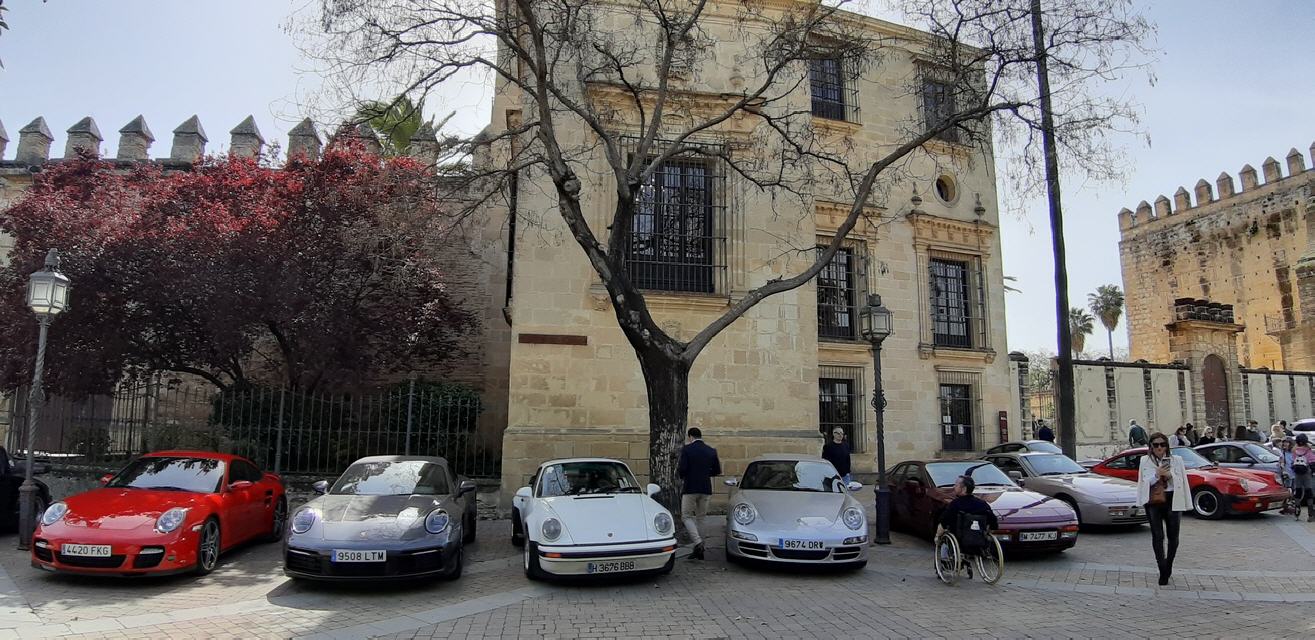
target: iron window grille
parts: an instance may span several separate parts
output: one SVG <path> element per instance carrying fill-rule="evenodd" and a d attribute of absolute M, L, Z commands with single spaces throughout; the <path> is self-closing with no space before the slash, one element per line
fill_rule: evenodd
<path fill-rule="evenodd" d="M 1272 421 L 1276 415 L 1275 408 L 1273 384 L 1272 376 L 1269 374 L 1265 374 L 1267 401 L 1268 419 Z"/>
<path fill-rule="evenodd" d="M 1241 377 L 1242 379 L 1242 385 L 1244 405 L 1244 418 L 1248 420 L 1251 419 L 1252 413 L 1252 406 L 1249 375 L 1244 373 Z"/>
<path fill-rule="evenodd" d="M 817 276 L 817 309 L 819 338 L 850 340 L 859 339 L 858 324 L 859 305 L 866 299 L 867 286 L 866 267 L 866 256 L 859 246 L 842 246 Z M 820 255 L 826 248 L 820 245 L 817 250 Z"/>
<path fill-rule="evenodd" d="M 1121 436 L 1120 431 L 1121 428 L 1119 419 L 1118 398 L 1115 376 L 1115 369 L 1112 367 L 1104 367 L 1106 399 L 1111 440 L 1118 442 Z"/>
<path fill-rule="evenodd" d="M 987 347 L 985 319 L 985 294 L 980 259 L 973 257 L 948 256 L 934 255 L 929 260 L 929 283 L 931 322 L 931 342 L 934 346 L 969 349 Z"/>
<path fill-rule="evenodd" d="M 859 123 L 859 110 L 857 86 L 858 74 L 856 68 L 842 57 L 828 57 L 809 60 L 811 104 L 811 111 L 813 115 L 824 118 Z"/>
<path fill-rule="evenodd" d="M 726 291 L 727 253 L 727 199 L 725 173 L 718 157 L 725 154 L 720 145 L 685 142 L 692 150 L 665 160 L 639 189 L 625 258 L 628 276 L 638 289 L 691 293 L 716 293 Z M 638 141 L 629 138 L 629 145 Z"/>
<path fill-rule="evenodd" d="M 1179 401 L 1180 411 L 1185 421 L 1191 421 L 1191 417 L 1188 412 L 1187 402 L 1186 379 L 1186 373 L 1181 371 L 1177 375 L 1177 381 Z"/>
<path fill-rule="evenodd" d="M 830 366 L 824 365 L 820 367 L 819 388 L 819 431 L 829 442 L 831 431 L 837 427 L 843 429 L 853 452 L 863 452 L 866 438 L 864 426 L 866 411 L 863 369 L 856 367 Z"/>
<path fill-rule="evenodd" d="M 923 85 L 923 113 L 927 130 L 940 126 L 954 116 L 956 112 L 956 100 L 954 90 L 954 86 L 950 83 L 931 78 L 924 78 Z M 936 138 L 953 143 L 960 143 L 960 134 L 956 125 L 937 134 Z"/>
<path fill-rule="evenodd" d="M 938 396 L 942 451 L 976 451 L 982 443 L 983 437 L 979 388 L 980 378 L 979 374 L 969 372 L 939 371 L 938 376 L 939 387 Z"/>

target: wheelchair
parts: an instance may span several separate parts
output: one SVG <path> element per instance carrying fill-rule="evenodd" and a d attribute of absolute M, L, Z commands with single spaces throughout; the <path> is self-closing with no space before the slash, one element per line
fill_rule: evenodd
<path fill-rule="evenodd" d="M 1000 542 L 990 533 L 987 519 L 981 516 L 961 515 L 955 531 L 946 531 L 936 538 L 934 546 L 934 565 L 937 576 L 944 584 L 953 585 L 961 573 L 971 574 L 971 563 L 975 563 L 980 576 L 985 583 L 995 585 L 1003 575 L 1005 562 Z"/>

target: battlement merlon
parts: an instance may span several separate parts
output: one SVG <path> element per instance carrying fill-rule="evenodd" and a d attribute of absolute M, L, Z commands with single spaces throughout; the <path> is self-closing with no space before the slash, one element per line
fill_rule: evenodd
<path fill-rule="evenodd" d="M 1239 171 L 1238 178 L 1240 189 L 1235 187 L 1234 178 L 1226 172 L 1221 172 L 1215 181 L 1216 194 L 1204 178 L 1197 181 L 1191 193 L 1181 186 L 1174 193 L 1172 200 L 1163 195 L 1157 196 L 1153 206 L 1143 200 L 1133 211 L 1123 207 L 1118 213 L 1120 231 L 1123 236 L 1135 235 L 1152 228 L 1162 228 L 1164 224 L 1152 224 L 1173 216 L 1176 222 L 1180 221 L 1176 216 L 1183 215 L 1193 217 L 1229 204 L 1234 198 L 1251 196 L 1261 191 L 1273 191 L 1292 178 L 1309 179 L 1315 178 L 1315 142 L 1309 148 L 1311 166 L 1307 166 L 1306 157 L 1294 147 L 1286 155 L 1282 164 L 1271 155 L 1262 164 L 1263 185 L 1259 180 L 1259 175 L 1255 168 L 1248 164 Z"/>

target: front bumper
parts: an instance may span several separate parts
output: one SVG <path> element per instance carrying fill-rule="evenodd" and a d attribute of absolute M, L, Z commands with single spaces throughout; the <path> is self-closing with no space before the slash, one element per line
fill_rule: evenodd
<path fill-rule="evenodd" d="M 1291 496 L 1291 492 L 1287 490 L 1279 492 L 1257 495 L 1234 496 L 1230 495 L 1223 496 L 1224 507 L 1228 513 L 1237 514 L 1251 514 L 1280 509 L 1285 501 Z"/>
<path fill-rule="evenodd" d="M 727 554 L 738 557 L 755 560 L 794 564 L 846 564 L 864 562 L 868 559 L 868 539 L 865 528 L 858 531 L 846 531 L 841 534 L 834 534 L 829 531 L 806 535 L 791 532 L 790 539 L 809 539 L 821 542 L 822 549 L 785 549 L 780 536 L 773 536 L 766 532 L 744 531 L 732 526 L 727 537 Z M 753 537 L 757 540 L 750 540 L 745 537 Z"/>
<path fill-rule="evenodd" d="M 1077 530 L 1064 531 L 1062 527 L 1052 527 L 1022 528 L 1012 529 L 1006 527 L 992 533 L 1000 543 L 1003 550 L 1019 552 L 1030 552 L 1061 551 L 1073 547 L 1077 541 Z M 1023 540 L 1024 534 L 1047 534 L 1055 533 L 1054 539 L 1033 540 Z"/>
<path fill-rule="evenodd" d="M 374 545 L 386 551 L 386 560 L 382 562 L 332 562 L 332 548 L 314 549 L 293 544 L 284 545 L 284 573 L 293 578 L 329 581 L 348 581 L 387 578 L 418 578 L 444 575 L 454 570 L 459 551 L 459 541 L 452 541 L 444 545 L 400 550 L 389 549 L 386 545 Z M 336 548 L 351 548 L 345 545 Z"/>
<path fill-rule="evenodd" d="M 1119 505 L 1112 507 L 1105 505 L 1082 505 L 1082 524 L 1099 525 L 1133 525 L 1146 523 L 1150 520 L 1144 508 L 1133 505 Z M 1120 510 L 1112 513 L 1111 508 Z"/>
<path fill-rule="evenodd" d="M 193 569 L 196 563 L 196 543 L 186 537 L 155 544 L 123 544 L 86 539 L 92 536 L 79 536 L 76 540 L 44 535 L 40 532 L 34 537 L 31 553 L 31 565 L 35 568 L 51 572 L 72 574 L 135 577 L 153 575 L 168 575 Z M 65 555 L 60 552 L 64 543 L 83 544 L 109 544 L 112 554 L 107 557 L 92 557 Z"/>
<path fill-rule="evenodd" d="M 566 545 L 552 546 L 538 545 L 537 550 L 541 570 L 554 575 L 569 576 L 621 573 L 638 573 L 660 571 L 674 558 L 676 543 L 674 537 L 664 540 L 602 545 Z"/>

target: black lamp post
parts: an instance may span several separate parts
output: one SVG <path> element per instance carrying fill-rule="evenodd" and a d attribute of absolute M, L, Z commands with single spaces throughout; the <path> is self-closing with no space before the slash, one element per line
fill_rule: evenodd
<path fill-rule="evenodd" d="M 886 480 L 885 444 L 884 439 L 884 411 L 886 403 L 882 381 L 881 356 L 881 348 L 883 341 L 893 333 L 892 315 L 890 310 L 881 305 L 881 295 L 869 294 L 867 304 L 860 311 L 862 337 L 871 343 L 874 363 L 874 386 L 872 404 L 876 416 L 878 477 L 875 489 L 876 505 L 876 516 L 874 540 L 875 544 L 889 544 L 890 518 L 890 492 Z"/>
<path fill-rule="evenodd" d="M 28 305 L 37 316 L 39 324 L 39 338 L 32 386 L 29 398 L 24 481 L 19 490 L 20 503 L 19 550 L 26 550 L 30 548 L 36 520 L 36 496 L 38 489 L 33 479 L 34 448 L 40 413 L 45 398 L 42 382 L 48 327 L 53 318 L 67 309 L 70 280 L 58 271 L 59 261 L 57 250 L 51 248 L 46 256 L 44 268 L 30 275 L 27 296 Z"/>

